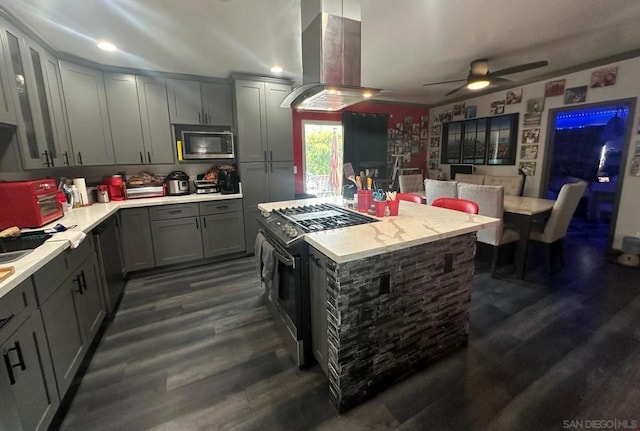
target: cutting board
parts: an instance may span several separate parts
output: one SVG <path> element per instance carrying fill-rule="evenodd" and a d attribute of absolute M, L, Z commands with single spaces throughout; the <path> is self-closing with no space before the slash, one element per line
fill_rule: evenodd
<path fill-rule="evenodd" d="M 10 266 L 6 267 L 0 267 L 0 282 L 4 280 L 10 276 L 15 272 L 15 268 L 13 266 Z"/>

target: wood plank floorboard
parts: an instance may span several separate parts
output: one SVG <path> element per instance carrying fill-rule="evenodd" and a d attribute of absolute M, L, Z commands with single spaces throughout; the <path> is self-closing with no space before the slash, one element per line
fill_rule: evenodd
<path fill-rule="evenodd" d="M 478 263 L 472 296 L 469 345 L 436 362 L 341 416 L 330 405 L 326 380 L 318 366 L 300 371 L 291 360 L 266 308 L 252 257 L 165 273 L 139 276 L 129 281 L 118 312 L 108 326 L 64 416 L 56 418 L 51 428 L 67 430 L 321 430 L 563 430 L 563 421 L 578 419 L 640 420 L 640 295 L 639 270 L 609 263 L 601 251 L 602 243 L 578 230 L 567 236 L 567 261 L 562 270 L 548 274 L 541 251 L 533 248 L 525 280 L 516 280 L 513 265 L 502 265 L 494 278 L 485 270 L 486 262 Z"/>

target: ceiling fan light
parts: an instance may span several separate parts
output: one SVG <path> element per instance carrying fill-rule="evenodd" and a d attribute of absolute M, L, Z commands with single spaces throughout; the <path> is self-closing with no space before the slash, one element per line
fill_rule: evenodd
<path fill-rule="evenodd" d="M 485 79 L 480 79 L 482 80 L 478 80 L 472 81 L 467 84 L 467 88 L 470 90 L 477 90 L 485 88 L 491 83 L 489 81 Z"/>

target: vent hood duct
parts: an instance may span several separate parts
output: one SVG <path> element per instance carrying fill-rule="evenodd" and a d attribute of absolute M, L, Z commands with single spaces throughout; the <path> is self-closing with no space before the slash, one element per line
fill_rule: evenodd
<path fill-rule="evenodd" d="M 302 18 L 303 22 L 302 43 L 303 85 L 294 89 L 282 102 L 281 107 L 302 110 L 327 111 L 336 111 L 376 96 L 380 93 L 379 89 L 360 87 L 361 61 L 361 21 L 330 13 L 325 10 L 329 0 L 320 1 L 323 10 L 312 18 L 307 26 L 304 26 L 305 16 L 309 14 L 305 7 L 310 4 L 315 7 L 318 1 L 302 0 Z M 359 4 L 357 14 L 359 20 Z"/>

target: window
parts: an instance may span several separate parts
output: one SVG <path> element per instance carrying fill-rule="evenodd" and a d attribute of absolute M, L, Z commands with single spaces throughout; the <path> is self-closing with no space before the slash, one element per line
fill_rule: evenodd
<path fill-rule="evenodd" d="M 460 164 L 515 165 L 517 145 L 517 132 L 519 113 L 499 116 L 444 123 L 443 128 L 443 137 L 441 163 L 446 164 Z"/>
<path fill-rule="evenodd" d="M 314 194 L 318 196 L 332 196 L 341 195 L 342 180 L 343 140 L 342 126 L 341 122 L 315 121 L 303 121 L 303 139 L 305 186 L 305 192 Z"/>

